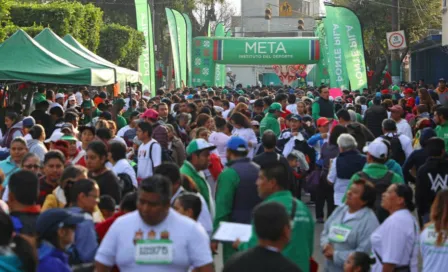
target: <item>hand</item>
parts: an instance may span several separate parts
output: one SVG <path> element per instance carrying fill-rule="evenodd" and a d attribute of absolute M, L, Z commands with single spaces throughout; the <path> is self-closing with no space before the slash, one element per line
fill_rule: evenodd
<path fill-rule="evenodd" d="M 334 249 L 332 245 L 331 244 L 327 244 L 324 248 L 324 252 L 323 253 L 326 258 L 330 260 L 332 260 L 333 259 Z"/>
<path fill-rule="evenodd" d="M 322 133 L 321 136 L 322 139 L 326 139 L 328 135 L 328 133 Z"/>
<path fill-rule="evenodd" d="M 294 136 L 298 136 L 298 132 L 292 132 L 293 137 Z"/>
<path fill-rule="evenodd" d="M 211 242 L 211 245 L 210 245 L 212 253 L 215 254 L 219 253 L 218 252 L 218 247 L 219 243 L 215 241 Z"/>
<path fill-rule="evenodd" d="M 241 242 L 238 238 L 232 245 L 232 246 L 234 249 L 238 249 L 238 248 L 241 243 Z"/>

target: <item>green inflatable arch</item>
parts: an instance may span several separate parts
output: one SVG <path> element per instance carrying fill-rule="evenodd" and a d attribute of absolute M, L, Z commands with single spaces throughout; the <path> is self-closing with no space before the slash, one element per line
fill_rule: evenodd
<path fill-rule="evenodd" d="M 212 37 L 196 37 L 193 42 L 194 46 L 193 51 L 193 85 L 200 85 L 204 83 L 209 86 L 214 86 L 215 68 L 217 64 L 275 65 L 315 64 L 319 62 L 320 56 L 320 46 L 318 37 L 302 38 L 234 38 Z"/>

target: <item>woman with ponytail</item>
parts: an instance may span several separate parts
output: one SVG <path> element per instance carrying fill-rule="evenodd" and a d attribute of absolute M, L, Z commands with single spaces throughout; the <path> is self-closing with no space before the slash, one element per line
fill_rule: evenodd
<path fill-rule="evenodd" d="M 423 272 L 436 271 L 445 271 L 448 266 L 448 222 L 448 190 L 443 190 L 438 193 L 431 207 L 430 221 L 420 235 L 420 248 L 423 261 Z"/>
<path fill-rule="evenodd" d="M 5 272 L 32 272 L 36 271 L 37 265 L 37 258 L 35 250 L 21 235 L 13 235 L 14 227 L 12 221 L 8 215 L 1 211 L 0 212 L 0 271 Z"/>

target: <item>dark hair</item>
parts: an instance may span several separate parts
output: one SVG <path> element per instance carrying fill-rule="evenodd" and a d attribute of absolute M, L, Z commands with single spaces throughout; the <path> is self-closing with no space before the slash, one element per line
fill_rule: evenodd
<path fill-rule="evenodd" d="M 284 230 L 290 223 L 290 219 L 288 214 L 284 206 L 276 202 L 269 202 L 267 203 L 262 203 L 256 206 L 253 212 L 253 218 L 255 230 L 256 233 L 259 238 L 271 241 L 278 241 L 282 236 Z"/>
<path fill-rule="evenodd" d="M 371 265 L 375 264 L 375 259 L 370 257 L 367 253 L 357 251 L 352 253 L 353 257 L 354 264 L 354 267 L 358 267 L 362 270 L 359 272 L 369 272 L 370 270 Z"/>
<path fill-rule="evenodd" d="M 382 123 L 382 128 L 387 132 L 393 132 L 397 130 L 397 126 L 395 121 L 391 119 L 384 119 Z"/>
<path fill-rule="evenodd" d="M 443 117 L 446 121 L 448 118 L 448 107 L 444 106 L 439 106 L 441 107 L 437 107 L 435 110 L 439 116 L 443 116 Z"/>
<path fill-rule="evenodd" d="M 280 102 L 284 100 L 288 100 L 288 95 L 283 93 L 278 93 L 280 94 L 277 94 L 275 98 L 275 102 Z"/>
<path fill-rule="evenodd" d="M 348 133 L 348 129 L 344 126 L 340 125 L 337 125 L 332 128 L 331 133 L 329 139 L 329 144 L 332 145 L 336 145 L 337 147 L 337 140 L 341 134 Z"/>
<path fill-rule="evenodd" d="M 411 188 L 408 185 L 404 184 L 396 184 L 396 189 L 395 191 L 397 195 L 398 196 L 404 199 L 406 209 L 407 209 L 412 212 L 415 210 L 415 205 L 413 202 L 413 192 Z"/>
<path fill-rule="evenodd" d="M 432 137 L 426 141 L 424 149 L 429 157 L 438 157 L 442 156 L 445 150 L 445 143 L 443 139 L 435 137 Z"/>
<path fill-rule="evenodd" d="M 78 116 L 78 115 L 73 112 L 67 111 L 66 112 L 64 116 L 64 120 L 66 123 L 70 123 L 76 120 Z"/>
<path fill-rule="evenodd" d="M 92 141 L 87 147 L 86 152 L 90 150 L 101 157 L 107 157 L 108 150 L 106 145 L 104 142 L 100 141 Z"/>
<path fill-rule="evenodd" d="M 273 102 L 272 98 L 269 96 L 265 96 L 264 98 L 263 96 L 263 100 L 262 98 L 263 103 L 269 107 Z"/>
<path fill-rule="evenodd" d="M 48 163 L 49 161 L 53 159 L 57 159 L 61 161 L 61 163 L 65 165 L 65 161 L 66 161 L 64 154 L 61 151 L 57 150 L 52 150 L 45 154 L 43 162 L 44 165 Z"/>
<path fill-rule="evenodd" d="M 372 183 L 364 179 L 354 180 L 353 184 L 362 185 L 363 187 L 363 192 L 360 199 L 367 203 L 366 204 L 365 206 L 371 209 L 374 207 L 376 199 L 376 191 L 375 187 Z"/>
<path fill-rule="evenodd" d="M 202 207 L 201 199 L 195 194 L 186 192 L 186 193 L 181 194 L 177 199 L 185 211 L 186 210 L 191 209 L 193 212 L 193 218 L 194 220 L 198 220 Z"/>
<path fill-rule="evenodd" d="M 41 137 L 45 130 L 44 129 L 41 125 L 34 125 L 29 131 L 30 136 L 34 139 L 39 139 Z"/>
<path fill-rule="evenodd" d="M 268 180 L 276 180 L 276 182 L 282 189 L 286 189 L 290 188 L 289 185 L 288 168 L 287 170 L 286 166 L 280 163 L 275 163 L 271 165 L 262 165 L 261 170 Z"/>
<path fill-rule="evenodd" d="M 28 272 L 32 272 L 36 271 L 37 267 L 37 259 L 36 252 L 29 242 L 20 235 L 14 235 L 14 225 L 11 219 L 7 214 L 0 210 L 0 227 L 1 231 L 0 240 L 0 247 L 10 247 L 19 259 L 21 263 L 21 271 Z M 11 247 L 12 242 L 16 246 Z"/>
<path fill-rule="evenodd" d="M 39 163 L 40 162 L 40 158 L 34 153 L 27 153 L 22 159 L 21 164 L 20 162 L 21 167 L 23 166 L 24 162 L 28 160 L 30 158 L 35 158 L 39 159 Z M 1 181 L 0 183 L 1 185 Z"/>
<path fill-rule="evenodd" d="M 224 129 L 226 125 L 227 122 L 223 117 L 218 116 L 214 117 L 214 119 L 216 128 L 220 129 Z"/>
<path fill-rule="evenodd" d="M 171 183 L 169 179 L 159 174 L 157 174 L 152 176 L 141 181 L 139 188 L 140 191 L 159 194 L 161 196 L 162 204 L 169 205 L 170 203 L 171 198 L 172 194 L 172 187 Z"/>
<path fill-rule="evenodd" d="M 236 124 L 241 126 L 245 128 L 250 128 L 251 126 L 250 121 L 246 116 L 239 112 L 236 112 L 231 115 L 230 120 L 231 120 Z"/>
<path fill-rule="evenodd" d="M 339 109 L 341 110 L 337 111 L 336 115 L 338 119 L 341 119 L 345 121 L 351 121 L 350 115 L 347 109 Z"/>
<path fill-rule="evenodd" d="M 38 202 L 39 188 L 39 184 L 38 177 L 32 172 L 25 170 L 21 170 L 16 172 L 10 176 L 8 187 L 9 188 L 9 192 L 13 194 L 15 199 L 20 203 L 24 205 L 34 205 Z"/>
<path fill-rule="evenodd" d="M 296 100 L 296 98 L 295 94 L 289 94 L 288 99 L 288 103 L 291 104 L 295 104 Z"/>
<path fill-rule="evenodd" d="M 138 208 L 136 207 L 137 199 L 137 192 L 129 192 L 131 193 L 127 193 L 122 199 L 122 200 L 120 204 L 120 210 L 123 211 L 127 211 L 129 212 L 134 211 Z"/>
<path fill-rule="evenodd" d="M 273 131 L 271 130 L 266 130 L 263 134 L 261 139 L 263 147 L 269 149 L 271 149 L 275 147 L 277 143 L 277 137 Z"/>
<path fill-rule="evenodd" d="M 15 112 L 10 111 L 6 112 L 5 117 L 6 119 L 6 117 L 14 122 L 13 123 L 13 124 L 17 123 L 19 119 L 19 115 Z"/>
<path fill-rule="evenodd" d="M 73 184 L 70 191 L 70 196 L 68 200 L 67 199 L 68 204 L 76 204 L 77 202 L 78 197 L 81 193 L 87 196 L 89 193 L 93 191 L 96 185 L 96 182 L 90 179 L 81 179 Z"/>
<path fill-rule="evenodd" d="M 64 114 L 63 109 L 61 107 L 57 106 L 54 107 L 49 110 L 49 114 L 51 115 L 55 115 L 59 118 L 62 118 Z"/>
<path fill-rule="evenodd" d="M 111 153 L 112 159 L 116 162 L 117 162 L 122 159 L 125 159 L 127 150 L 125 145 L 121 142 L 117 141 L 111 141 L 109 144 L 109 152 Z"/>
<path fill-rule="evenodd" d="M 27 147 L 27 145 L 26 141 L 24 137 L 21 136 L 19 137 L 14 138 L 11 142 L 11 145 L 16 142 L 18 142 L 26 146 L 24 147 Z"/>
<path fill-rule="evenodd" d="M 49 102 L 46 100 L 44 100 L 36 104 L 36 109 L 43 110 L 44 110 L 48 109 L 49 105 Z"/>
<path fill-rule="evenodd" d="M 112 134 L 110 129 L 108 128 L 98 128 L 96 131 L 96 136 L 99 138 L 107 141 L 111 139 L 112 138 Z"/>
<path fill-rule="evenodd" d="M 101 209 L 113 212 L 115 211 L 116 202 L 115 202 L 114 198 L 113 198 L 109 195 L 103 195 L 100 197 L 100 201 L 98 205 L 99 209 Z"/>
<path fill-rule="evenodd" d="M 209 119 L 212 118 L 211 115 L 205 113 L 201 113 L 197 116 L 196 121 L 197 127 L 201 127 L 204 126 Z"/>
<path fill-rule="evenodd" d="M 181 176 L 179 168 L 176 163 L 170 162 L 163 162 L 163 163 L 155 168 L 154 173 L 154 174 L 158 174 L 167 177 L 171 182 L 173 184 L 179 183 L 181 179 Z"/>
<path fill-rule="evenodd" d="M 146 122 L 140 122 L 138 125 L 138 126 L 142 131 L 143 133 L 147 133 L 149 137 L 152 137 L 153 130 L 152 125 Z"/>
<path fill-rule="evenodd" d="M 328 88 L 329 87 L 325 85 L 321 85 L 318 89 L 318 92 L 321 93 L 324 88 Z"/>

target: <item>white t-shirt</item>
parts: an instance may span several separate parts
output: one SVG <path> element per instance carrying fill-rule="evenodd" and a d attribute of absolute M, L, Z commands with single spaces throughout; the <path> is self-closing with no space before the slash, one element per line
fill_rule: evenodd
<path fill-rule="evenodd" d="M 231 109 L 230 108 L 228 109 L 223 111 L 222 113 L 222 117 L 226 119 L 228 118 L 228 114 L 230 113 Z"/>
<path fill-rule="evenodd" d="M 340 206 L 344 204 L 342 200 L 347 190 L 348 186 L 350 183 L 350 179 L 341 179 L 337 177 L 337 171 L 336 164 L 337 158 L 334 158 L 331 162 L 330 168 L 329 171 L 327 178 L 329 182 L 333 184 L 334 188 L 334 203 L 336 206 Z"/>
<path fill-rule="evenodd" d="M 389 263 L 394 264 L 397 266 L 406 266 L 410 264 L 411 272 L 418 272 L 418 247 L 419 229 L 414 217 L 406 208 L 393 213 L 372 233 L 371 238 L 372 250 L 375 256 L 376 260 L 375 264 L 372 267 L 372 272 L 382 272 L 383 267 L 382 263 Z M 382 264 L 379 260 L 378 255 L 381 256 Z"/>
<path fill-rule="evenodd" d="M 227 143 L 229 140 L 231 138 L 222 132 L 215 132 L 215 131 L 211 133 L 209 137 L 208 142 L 216 146 L 217 147 L 216 149 L 217 153 L 220 158 L 223 165 L 225 165 L 227 161 L 226 155 L 227 147 Z"/>
<path fill-rule="evenodd" d="M 134 187 L 138 188 L 138 184 L 136 176 L 134 169 L 126 159 L 122 159 L 118 161 L 111 169 L 115 174 L 116 175 L 124 173 L 125 174 L 129 175 L 129 176 L 131 179 L 134 186 Z"/>
<path fill-rule="evenodd" d="M 141 144 L 138 150 L 138 166 L 137 179 L 144 179 L 153 176 L 153 169 L 161 164 L 161 160 L 162 152 L 160 144 L 156 140 L 152 139 L 146 144 Z M 152 154 L 149 154 L 151 144 L 153 144 L 152 149 Z"/>
<path fill-rule="evenodd" d="M 298 114 L 297 105 L 295 104 L 288 104 L 290 105 L 286 106 L 287 107 L 285 108 L 293 114 Z"/>
<path fill-rule="evenodd" d="M 130 129 L 131 129 L 129 125 L 127 125 L 123 127 L 117 132 L 116 136 L 121 137 L 123 138 L 125 133 Z"/>
<path fill-rule="evenodd" d="M 431 224 L 423 230 L 420 236 L 420 249 L 423 261 L 423 272 L 442 271 L 446 271 L 448 267 L 448 240 L 445 240 L 445 243 L 441 246 L 436 246 L 436 242 L 438 234 L 436 233 L 434 228 L 434 224 Z"/>
<path fill-rule="evenodd" d="M 95 259 L 96 261 L 110 267 L 117 265 L 121 271 L 132 272 L 146 271 L 159 272 L 182 272 L 186 271 L 191 267 L 198 268 L 213 262 L 208 236 L 204 231 L 200 229 L 197 223 L 190 219 L 181 215 L 171 208 L 168 215 L 160 224 L 153 226 L 148 226 L 141 218 L 138 211 L 131 212 L 118 218 L 112 225 L 99 247 Z M 158 264 L 144 265 L 136 264 L 135 259 L 135 250 L 134 238 L 139 231 L 143 234 L 143 239 L 148 239 L 149 232 L 155 232 L 155 240 L 160 239 L 162 231 L 168 235 L 173 244 L 173 262 L 170 264 Z"/>
<path fill-rule="evenodd" d="M 401 119 L 400 122 L 396 123 L 397 129 L 397 133 L 402 134 L 406 136 L 410 139 L 412 140 L 413 138 L 412 130 L 409 124 L 405 119 Z"/>
<path fill-rule="evenodd" d="M 122 138 L 117 135 L 115 137 L 110 140 L 111 141 L 115 141 L 119 142 L 123 144 L 127 147 L 126 141 Z"/>
<path fill-rule="evenodd" d="M 248 142 L 248 144 L 251 143 L 252 145 L 253 146 L 249 148 L 248 158 L 253 158 L 254 152 L 254 150 L 258 142 L 257 138 L 252 128 L 238 128 L 240 129 L 234 128 L 234 129 L 232 132 L 232 136 L 237 136 L 242 138 Z"/>
<path fill-rule="evenodd" d="M 78 91 L 75 95 L 75 97 L 77 105 L 81 105 L 83 101 L 83 97 L 81 92 Z"/>

